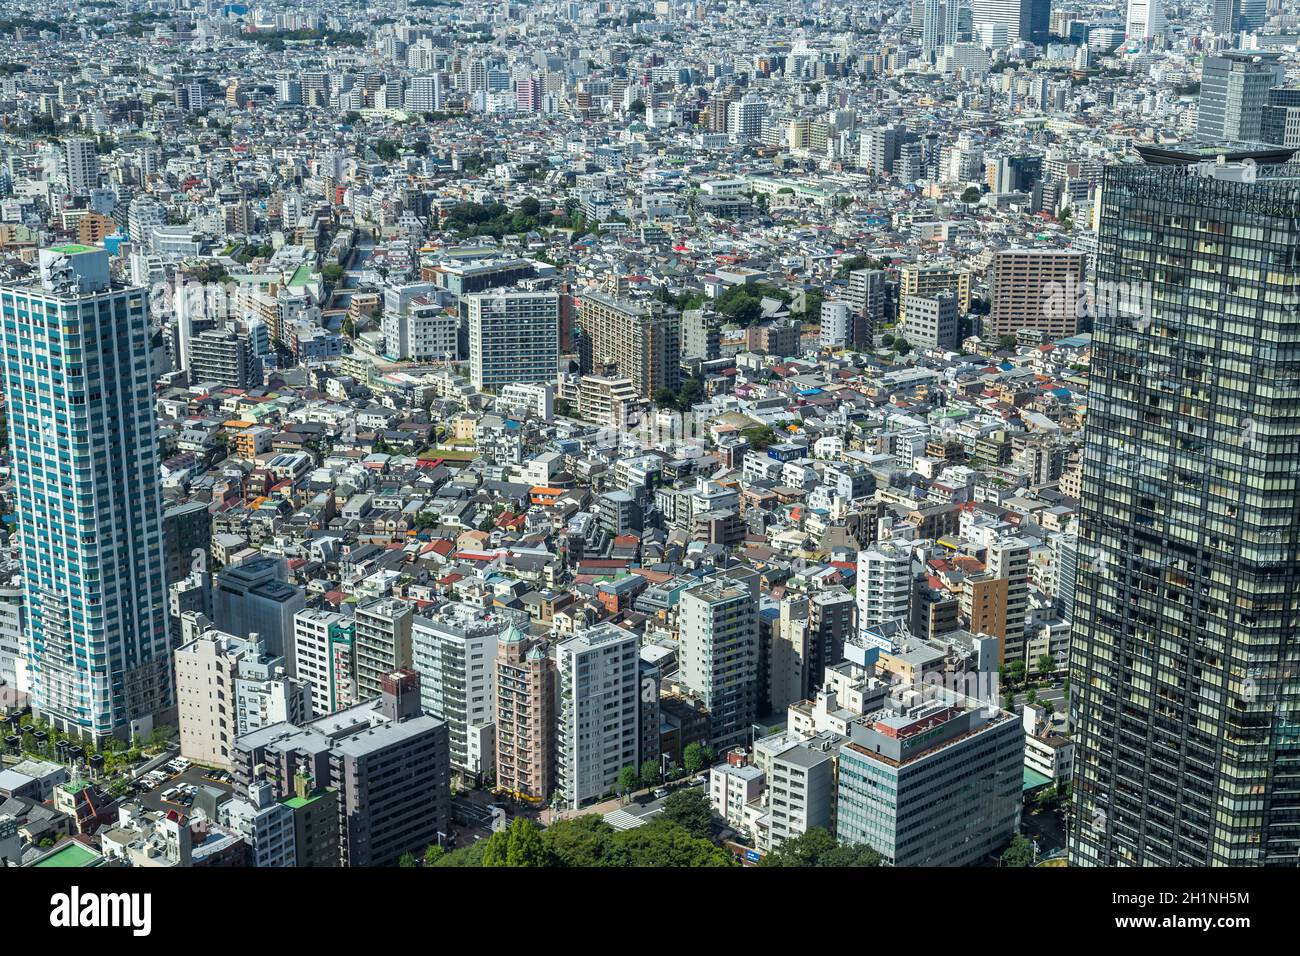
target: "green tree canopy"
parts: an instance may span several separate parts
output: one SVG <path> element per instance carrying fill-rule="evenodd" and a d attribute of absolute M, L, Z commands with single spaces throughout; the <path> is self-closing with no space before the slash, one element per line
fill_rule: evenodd
<path fill-rule="evenodd" d="M 700 787 L 685 787 L 676 790 L 668 796 L 664 803 L 663 817 L 680 825 L 693 836 L 699 838 L 708 838 L 712 832 L 712 812 L 707 798 Z"/>

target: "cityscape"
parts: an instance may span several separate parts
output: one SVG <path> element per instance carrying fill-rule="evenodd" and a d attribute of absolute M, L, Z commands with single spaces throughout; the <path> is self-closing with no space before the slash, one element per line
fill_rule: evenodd
<path fill-rule="evenodd" d="M 1300 867 L 1300 158 L 1300 8 L 1273 0 L 875 0 L 338 0 L 5 0 L 0 33 L 0 869 L 67 869 L 50 925 L 107 925 L 68 879 L 103 888 L 152 868 L 966 868 L 979 870 Z M 1115 884 L 1110 909 L 1146 906 L 1136 884 Z"/>

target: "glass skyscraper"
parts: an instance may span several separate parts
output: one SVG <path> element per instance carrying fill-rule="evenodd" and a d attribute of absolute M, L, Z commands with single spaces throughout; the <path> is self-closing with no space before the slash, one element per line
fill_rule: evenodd
<path fill-rule="evenodd" d="M 113 284 L 105 250 L 72 244 L 40 251 L 40 279 L 26 285 L 0 285 L 4 382 L 21 544 L 23 585 L 28 611 L 30 668 L 34 708 L 58 729 L 95 740 L 151 731 L 153 716 L 172 705 L 158 455 L 149 366 L 150 336 L 145 289 Z"/>
<path fill-rule="evenodd" d="M 1073 865 L 1297 865 L 1300 855 L 1300 311 L 1300 166 L 1206 161 L 1181 165 L 1124 165 L 1106 170 L 1101 200 L 1095 320 L 1081 509 L 1082 525 L 1070 670 L 1070 716 L 1077 740 L 1069 856 Z"/>

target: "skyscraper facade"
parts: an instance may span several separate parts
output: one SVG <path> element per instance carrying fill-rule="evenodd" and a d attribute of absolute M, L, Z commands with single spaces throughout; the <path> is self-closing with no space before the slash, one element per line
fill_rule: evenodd
<path fill-rule="evenodd" d="M 1072 865 L 1288 865 L 1300 862 L 1300 641 L 1300 528 L 1294 511 L 1300 484 L 1295 441 L 1300 434 L 1300 294 L 1294 253 L 1300 242 L 1300 168 L 1230 163 L 1162 166 L 1126 165 L 1106 170 L 1101 199 L 1097 283 L 1146 284 L 1151 294 L 1127 297 L 1096 319 L 1070 670 L 1070 717 L 1077 736 L 1073 793 L 1076 825 L 1068 839 Z M 1149 314 L 1124 304 L 1143 301 Z"/>
<path fill-rule="evenodd" d="M 105 250 L 72 244 L 41 250 L 39 282 L 0 287 L 4 373 L 29 635 L 30 667 L 34 707 L 60 730 L 93 739 L 149 732 L 154 716 L 169 708 L 173 701 L 167 628 L 158 450 L 149 369 L 149 327 L 146 290 L 113 284 Z"/>
<path fill-rule="evenodd" d="M 1269 102 L 1269 91 L 1285 82 L 1285 66 L 1279 62 L 1281 54 L 1275 51 L 1226 51 L 1218 55 L 1206 57 L 1202 72 L 1202 81 L 1198 101 L 1197 138 L 1213 142 L 1258 142 L 1262 139 L 1265 108 Z"/>

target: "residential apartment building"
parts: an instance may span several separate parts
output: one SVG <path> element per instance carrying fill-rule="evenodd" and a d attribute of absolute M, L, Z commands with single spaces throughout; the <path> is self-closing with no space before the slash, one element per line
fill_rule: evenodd
<path fill-rule="evenodd" d="M 466 295 L 462 301 L 468 316 L 470 378 L 475 388 L 495 392 L 512 383 L 548 383 L 557 380 L 559 367 L 559 323 L 560 295 L 553 291 L 500 290 Z"/>
<path fill-rule="evenodd" d="M 561 641 L 555 648 L 558 691 L 556 741 L 556 785 L 564 808 L 577 809 L 616 791 L 619 772 L 625 767 L 637 767 L 639 739 L 638 635 L 606 622 Z"/>
<path fill-rule="evenodd" d="M 677 390 L 680 378 L 681 334 L 681 315 L 659 301 L 619 299 L 597 292 L 582 292 L 579 304 L 579 325 L 582 335 L 582 370 L 589 373 L 612 365 L 621 377 L 629 378 L 641 399 L 651 400 L 660 389 Z"/>
<path fill-rule="evenodd" d="M 144 289 L 113 284 L 106 250 L 69 243 L 38 252 L 39 277 L 31 283 L 0 285 L 0 345 L 4 350 L 4 383 L 17 526 L 23 541 L 40 544 L 22 548 L 22 574 L 33 709 L 58 730 L 95 741 L 150 733 L 156 715 L 164 716 L 173 705 L 162 531 L 161 484 L 149 354 L 148 296 Z M 67 361 L 66 374 L 54 374 Z"/>
<path fill-rule="evenodd" d="M 710 713 L 712 746 L 718 750 L 750 741 L 751 726 L 758 716 L 759 678 L 759 637 L 757 597 L 750 587 L 718 580 L 690 588 L 682 593 L 678 615 L 680 629 L 679 652 L 681 682 L 698 697 Z"/>
<path fill-rule="evenodd" d="M 531 640 L 517 627 L 512 626 L 500 635 L 497 651 L 495 683 L 496 707 L 496 788 L 516 799 L 535 804 L 548 800 L 554 791 L 555 773 L 555 702 L 556 698 L 555 665 L 541 642 Z"/>

